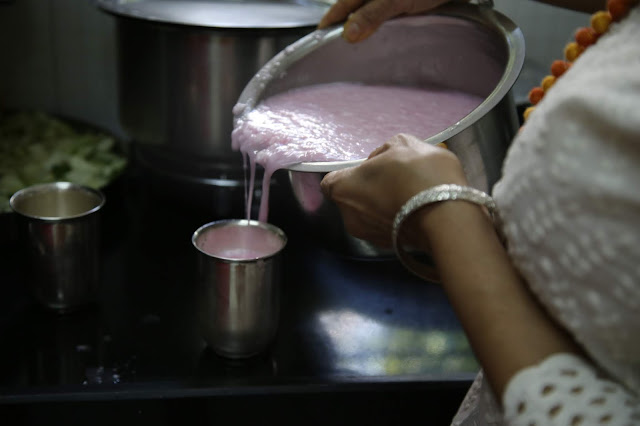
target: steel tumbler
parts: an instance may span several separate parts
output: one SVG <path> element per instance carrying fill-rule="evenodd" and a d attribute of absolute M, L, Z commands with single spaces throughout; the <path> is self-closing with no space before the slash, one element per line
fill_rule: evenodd
<path fill-rule="evenodd" d="M 248 358 L 266 350 L 276 335 L 279 320 L 282 255 L 287 239 L 283 231 L 273 225 L 251 220 L 222 220 L 204 225 L 193 233 L 192 242 L 198 253 L 197 311 L 200 330 L 205 341 L 217 354 L 229 358 Z"/>
<path fill-rule="evenodd" d="M 76 309 L 96 300 L 99 287 L 99 251 L 100 247 L 99 222 L 99 213 L 105 202 L 105 198 L 101 191 L 68 182 L 57 182 L 31 186 L 16 192 L 10 199 L 11 208 L 17 215 L 19 242 L 23 247 L 27 262 L 24 276 L 35 299 L 46 307 L 60 312 L 64 312 Z"/>

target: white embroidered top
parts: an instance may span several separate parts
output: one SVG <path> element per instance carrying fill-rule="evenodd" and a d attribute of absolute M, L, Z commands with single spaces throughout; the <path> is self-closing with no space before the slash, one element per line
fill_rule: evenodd
<path fill-rule="evenodd" d="M 453 425 L 640 425 L 640 49 L 640 7 L 635 7 L 624 20 L 616 24 L 578 59 L 545 96 L 514 141 L 505 161 L 502 178 L 493 190 L 510 256 L 523 277 L 553 317 L 569 331 L 585 350 L 589 359 L 563 354 L 552 356 L 539 365 L 523 370 L 511 379 L 499 405 L 479 374 L 454 420 Z"/>

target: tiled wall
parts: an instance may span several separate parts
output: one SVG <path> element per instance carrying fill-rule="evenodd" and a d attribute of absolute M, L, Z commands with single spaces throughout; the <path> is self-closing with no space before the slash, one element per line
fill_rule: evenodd
<path fill-rule="evenodd" d="M 0 0 L 0 108 L 36 108 L 87 121 L 121 135 L 117 115 L 117 87 L 115 30 L 114 19 L 102 11 L 90 0 Z M 495 0 L 496 9 L 508 16 L 522 28 L 527 44 L 527 58 L 525 68 L 514 90 L 517 100 L 523 100 L 529 88 L 538 83 L 552 60 L 561 57 L 563 47 L 578 26 L 585 25 L 588 19 L 586 15 L 567 11 L 528 0 Z"/>

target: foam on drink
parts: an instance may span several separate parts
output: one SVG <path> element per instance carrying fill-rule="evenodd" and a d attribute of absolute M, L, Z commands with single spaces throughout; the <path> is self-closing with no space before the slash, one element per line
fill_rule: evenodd
<path fill-rule="evenodd" d="M 226 225 L 228 226 L 212 227 L 208 229 L 200 235 L 196 243 L 199 249 L 212 256 L 225 259 L 234 260 L 244 260 L 257 259 L 273 255 L 279 251 L 283 246 L 283 240 L 273 233 L 266 229 L 256 226 Z"/>

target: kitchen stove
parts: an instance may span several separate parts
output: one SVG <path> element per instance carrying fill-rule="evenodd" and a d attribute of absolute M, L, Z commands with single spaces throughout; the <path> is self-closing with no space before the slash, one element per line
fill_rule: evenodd
<path fill-rule="evenodd" d="M 433 424 L 447 424 L 478 369 L 462 330 L 440 286 L 418 280 L 393 259 L 362 261 L 341 257 L 309 241 L 303 225 L 288 217 L 286 209 L 272 208 L 271 222 L 283 229 L 290 239 L 285 251 L 282 311 L 277 339 L 267 353 L 249 360 L 232 362 L 219 357 L 206 348 L 196 328 L 194 302 L 196 259 L 190 236 L 198 226 L 225 216 L 149 189 L 159 182 L 137 165 L 105 190 L 107 199 L 102 218 L 102 289 L 99 303 L 84 310 L 63 316 L 44 311 L 30 301 L 22 275 L 26 266 L 13 240 L 0 236 L 0 263 L 3 273 L 0 284 L 0 418 L 19 418 L 22 424 L 49 424 L 87 422 L 83 414 L 90 414 L 92 425 L 134 420 L 136 424 L 189 424 L 184 419 L 232 419 L 237 422 L 303 421 L 307 424 L 355 419 L 361 424 L 376 424 L 428 415 Z M 278 206 L 277 194 L 272 206 Z"/>

